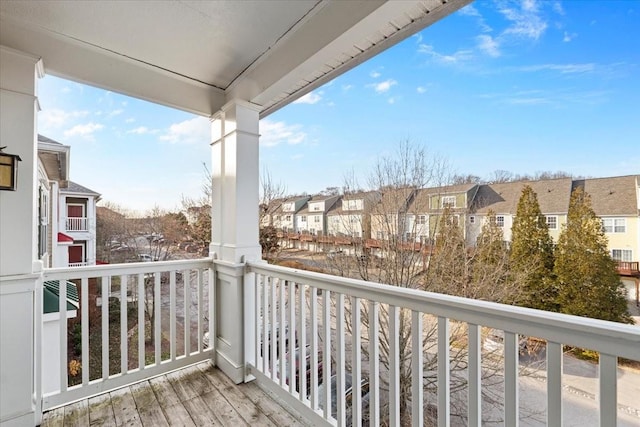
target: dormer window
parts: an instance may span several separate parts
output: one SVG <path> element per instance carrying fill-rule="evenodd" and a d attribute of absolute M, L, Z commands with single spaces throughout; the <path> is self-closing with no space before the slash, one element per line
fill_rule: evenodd
<path fill-rule="evenodd" d="M 443 208 L 447 208 L 447 207 L 451 208 L 455 208 L 456 206 L 456 197 L 454 196 L 443 196 L 441 200 L 442 209 Z"/>

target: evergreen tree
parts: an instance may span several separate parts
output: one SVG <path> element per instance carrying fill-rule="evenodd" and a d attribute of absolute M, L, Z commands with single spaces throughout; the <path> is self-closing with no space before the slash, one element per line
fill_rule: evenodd
<path fill-rule="evenodd" d="M 558 311 L 557 296 L 557 290 L 553 278 L 554 257 L 553 252 L 553 243 L 548 230 L 545 217 L 542 213 L 538 202 L 537 195 L 530 186 L 524 185 L 518 204 L 516 214 L 512 228 L 512 239 L 510 259 L 511 269 L 515 278 L 522 282 L 524 292 L 520 301 L 522 305 L 538 309 L 550 311 Z"/>
<path fill-rule="evenodd" d="M 556 250 L 555 272 L 559 289 L 559 301 L 563 313 L 606 320 L 628 323 L 633 323 L 627 310 L 626 291 L 616 271 L 616 266 L 607 249 L 607 240 L 600 221 L 591 207 L 590 196 L 578 187 L 572 194 L 569 207 L 567 224 L 561 233 Z"/>
<path fill-rule="evenodd" d="M 490 209 L 478 237 L 472 260 L 472 281 L 473 292 L 468 296 L 472 298 L 481 299 L 510 304 L 514 302 L 519 295 L 518 284 L 512 282 L 509 272 L 509 253 L 505 245 L 502 228 L 497 225 L 495 213 Z"/>

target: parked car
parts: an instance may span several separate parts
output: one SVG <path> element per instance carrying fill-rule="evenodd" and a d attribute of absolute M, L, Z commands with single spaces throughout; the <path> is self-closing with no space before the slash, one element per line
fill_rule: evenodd
<path fill-rule="evenodd" d="M 344 392 L 345 396 L 346 416 L 346 426 L 350 427 L 353 425 L 352 414 L 352 403 L 353 395 L 352 378 L 351 374 L 345 372 L 345 388 Z M 368 380 L 362 379 L 361 382 L 361 396 L 362 402 L 361 406 L 362 416 L 362 427 L 369 426 L 369 401 L 370 397 Z M 331 416 L 336 419 L 337 413 L 337 375 L 332 375 L 330 380 L 331 394 Z M 324 395 L 325 384 L 322 384 L 318 390 L 320 396 Z M 319 400 L 321 409 L 324 409 L 324 401 L 321 396 Z"/>

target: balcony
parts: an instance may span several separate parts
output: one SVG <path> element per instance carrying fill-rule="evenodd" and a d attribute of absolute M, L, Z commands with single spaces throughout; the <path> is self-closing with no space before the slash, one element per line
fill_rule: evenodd
<path fill-rule="evenodd" d="M 67 217 L 65 220 L 65 231 L 89 231 L 89 218 L 85 217 Z"/>
<path fill-rule="evenodd" d="M 640 277 L 640 262 L 617 261 L 617 266 L 618 274 L 625 276 L 636 277 Z"/>
<path fill-rule="evenodd" d="M 358 422 L 424 425 L 431 423 L 479 425 L 493 420 L 511 426 L 523 422 L 535 425 L 561 425 L 562 420 L 579 415 L 597 419 L 601 425 L 632 425 L 640 421 L 640 406 L 631 391 L 639 378 L 619 368 L 619 358 L 640 361 L 640 331 L 637 327 L 401 288 L 269 265 L 261 262 L 238 264 L 204 259 L 46 270 L 45 280 L 68 280 L 79 284 L 80 295 L 78 355 L 70 358 L 66 323 L 62 322 L 58 374 L 60 389 L 43 395 L 45 421 L 78 410 L 83 418 L 108 408 L 108 413 L 119 418 L 120 397 L 157 414 L 138 412 L 130 416 L 148 420 L 153 416 L 212 417 L 224 423 L 252 414 L 275 423 L 266 406 L 288 418 L 260 389 L 277 398 L 295 411 L 295 425 L 302 419 L 313 425 L 348 425 Z M 230 341 L 224 336 L 232 311 L 243 311 L 239 351 L 244 361 L 244 385 L 238 386 L 210 364 L 226 363 L 219 350 Z M 235 309 L 222 301 L 228 291 L 233 269 L 244 294 Z M 599 352 L 599 363 L 580 362 L 564 353 L 572 346 Z M 354 378 L 352 392 L 333 396 L 349 378 Z M 111 295 L 110 304 L 91 304 L 98 295 Z M 295 357 L 296 349 L 306 349 L 309 357 Z M 63 410 L 55 409 L 80 399 L 81 403 Z M 209 344 L 208 331 L 216 331 L 217 339 Z M 338 387 L 322 387 L 333 379 Z M 63 286 L 59 301 L 66 300 Z M 151 399 L 150 406 L 137 403 Z M 61 301 L 60 313 L 68 308 Z M 76 359 L 74 373 L 69 366 Z"/>

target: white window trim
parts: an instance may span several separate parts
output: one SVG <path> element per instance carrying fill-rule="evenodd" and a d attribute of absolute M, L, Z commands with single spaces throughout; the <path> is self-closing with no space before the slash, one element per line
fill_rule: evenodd
<path fill-rule="evenodd" d="M 556 215 L 545 215 L 545 221 L 547 225 L 549 230 L 557 230 L 558 228 L 558 216 Z M 550 227 L 552 226 L 549 223 L 549 219 L 551 218 L 555 218 L 555 222 L 554 227 Z"/>
<path fill-rule="evenodd" d="M 457 200 L 456 196 L 442 196 L 441 199 L 441 208 L 449 207 L 452 208 L 456 208 Z M 449 202 L 453 199 L 453 203 Z"/>
<path fill-rule="evenodd" d="M 611 255 L 613 259 L 617 261 L 628 262 L 632 262 L 633 260 L 633 250 L 631 249 L 622 249 L 614 248 L 612 249 L 611 250 Z M 620 259 L 616 259 L 614 256 L 614 251 L 619 251 L 620 253 Z M 628 259 L 625 259 L 625 253 L 629 254 Z"/>

